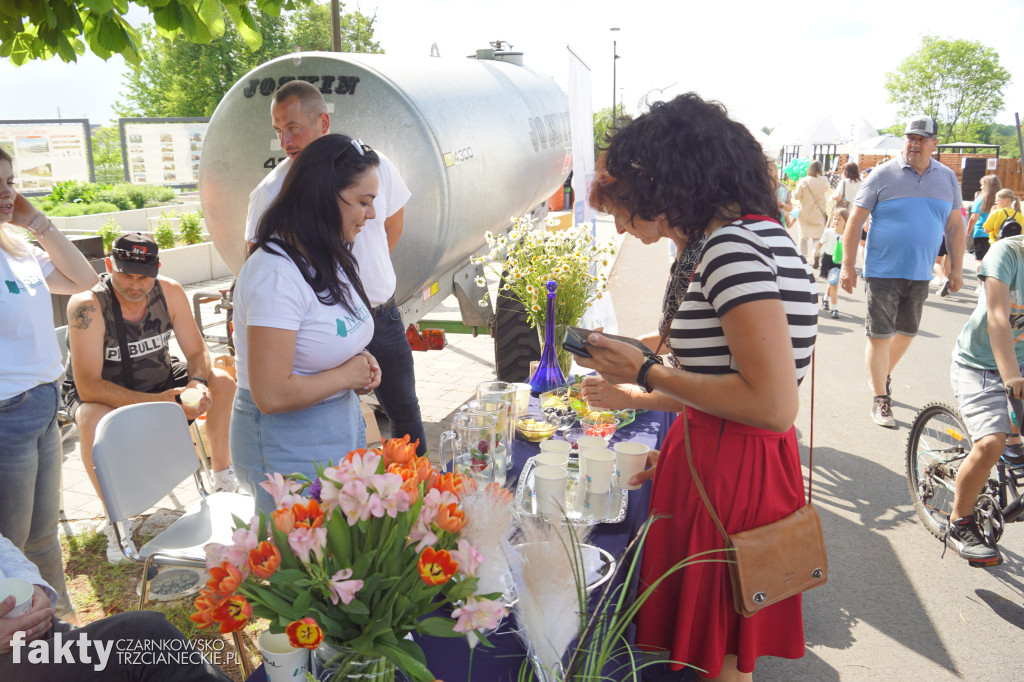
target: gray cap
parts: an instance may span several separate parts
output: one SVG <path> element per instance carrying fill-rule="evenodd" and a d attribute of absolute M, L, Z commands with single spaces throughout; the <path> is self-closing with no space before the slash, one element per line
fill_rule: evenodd
<path fill-rule="evenodd" d="M 930 138 L 936 136 L 936 124 L 933 118 L 927 115 L 919 115 L 908 120 L 904 133 L 904 135 L 914 134 L 923 137 Z"/>

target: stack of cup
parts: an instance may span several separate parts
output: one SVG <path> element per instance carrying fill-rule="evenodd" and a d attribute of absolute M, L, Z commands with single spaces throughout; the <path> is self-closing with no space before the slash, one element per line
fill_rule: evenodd
<path fill-rule="evenodd" d="M 644 470 L 646 466 L 649 448 L 646 444 L 636 441 L 622 441 L 615 444 L 614 448 L 617 478 L 619 487 L 628 490 L 636 490 L 642 486 L 629 484 L 630 479 Z"/>
<path fill-rule="evenodd" d="M 607 494 L 610 490 L 610 486 L 615 467 L 615 454 L 607 448 L 589 448 L 581 452 L 581 459 L 588 490 L 593 494 Z"/>
<path fill-rule="evenodd" d="M 567 471 L 565 467 L 552 465 L 540 465 L 533 470 L 534 490 L 536 498 L 536 512 L 551 517 L 560 517 L 566 504 L 566 489 Z"/>
<path fill-rule="evenodd" d="M 577 438 L 577 448 L 578 460 L 580 471 L 580 475 L 585 478 L 586 474 L 586 462 L 583 454 L 588 450 L 593 449 L 606 449 L 608 446 L 608 441 L 602 437 L 583 435 Z"/>

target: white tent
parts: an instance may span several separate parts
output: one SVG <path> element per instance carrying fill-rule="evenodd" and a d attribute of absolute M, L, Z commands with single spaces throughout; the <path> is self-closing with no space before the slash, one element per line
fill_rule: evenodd
<path fill-rule="evenodd" d="M 890 134 L 887 134 L 861 141 L 851 146 L 850 153 L 867 154 L 877 154 L 881 153 L 893 155 L 902 151 L 904 144 L 903 138 Z"/>
<path fill-rule="evenodd" d="M 825 114 L 818 113 L 792 119 L 779 124 L 773 131 L 769 139 L 771 146 L 779 148 L 794 145 L 801 145 L 800 156 L 808 156 L 815 144 L 835 144 L 840 147 L 839 151 L 844 151 L 852 145 L 877 136 L 877 129 L 864 118 L 858 115 L 829 113 Z"/>

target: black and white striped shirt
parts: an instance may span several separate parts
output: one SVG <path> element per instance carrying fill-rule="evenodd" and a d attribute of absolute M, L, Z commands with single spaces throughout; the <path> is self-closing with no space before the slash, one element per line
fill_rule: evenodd
<path fill-rule="evenodd" d="M 716 230 L 707 239 L 701 259 L 685 297 L 672 323 L 669 342 L 683 369 L 701 374 L 726 374 L 738 371 L 722 330 L 720 318 L 733 307 L 756 300 L 781 299 L 786 313 L 792 343 L 798 382 L 802 379 L 809 365 L 817 330 L 817 290 L 811 269 L 799 254 L 789 234 L 775 219 L 749 215 Z"/>

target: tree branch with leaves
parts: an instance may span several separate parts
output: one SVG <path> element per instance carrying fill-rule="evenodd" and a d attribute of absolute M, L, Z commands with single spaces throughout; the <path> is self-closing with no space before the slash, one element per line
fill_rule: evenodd
<path fill-rule="evenodd" d="M 998 52 L 977 41 L 941 39 L 933 36 L 925 36 L 920 49 L 905 59 L 895 71 L 887 73 L 885 84 L 889 94 L 889 101 L 900 105 L 900 115 L 905 117 L 923 113 L 934 117 L 939 125 L 939 135 L 942 142 L 966 141 L 970 132 L 980 124 L 992 123 L 995 116 L 1004 108 L 1004 92 L 1011 80 L 1010 72 L 1000 65 Z"/>
<path fill-rule="evenodd" d="M 0 5 L 0 57 L 9 58 L 14 65 L 22 65 L 33 59 L 48 59 L 57 56 L 66 62 L 73 62 L 88 49 L 105 60 L 119 53 L 130 63 L 140 62 L 141 34 L 125 19 L 131 5 L 146 9 L 152 16 L 157 30 L 162 37 L 173 39 L 178 36 L 191 43 L 207 44 L 225 35 L 229 20 L 250 50 L 259 50 L 263 41 L 257 18 L 260 14 L 275 18 L 284 10 L 296 10 L 309 4 L 311 0 L 81 0 L 4 0 Z"/>

